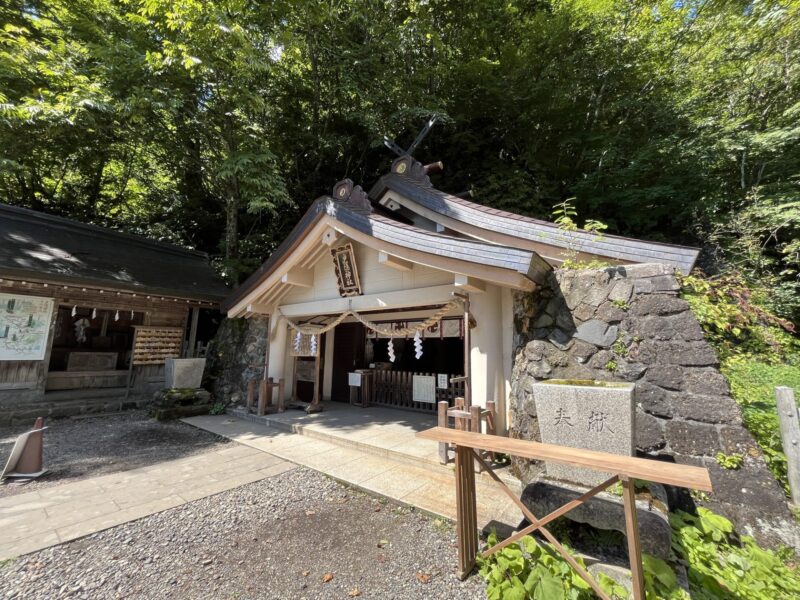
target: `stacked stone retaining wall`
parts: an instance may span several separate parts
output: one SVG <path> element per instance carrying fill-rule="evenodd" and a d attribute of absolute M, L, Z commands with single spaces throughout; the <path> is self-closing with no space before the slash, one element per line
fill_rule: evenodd
<path fill-rule="evenodd" d="M 252 379 L 259 379 L 263 377 L 263 367 L 269 336 L 267 317 L 254 316 L 248 319 L 223 319 L 215 337 L 210 344 L 207 354 L 206 376 L 215 399 L 227 403 L 239 403 L 246 399 L 248 381 Z"/>
<path fill-rule="evenodd" d="M 767 468 L 758 446 L 742 424 L 740 408 L 731 397 L 714 349 L 705 341 L 702 328 L 679 293 L 679 285 L 673 269 L 656 263 L 594 270 L 557 270 L 550 278 L 548 285 L 532 293 L 515 295 L 515 359 L 512 377 L 511 436 L 539 440 L 536 411 L 531 392 L 533 381 L 544 379 L 585 379 L 636 382 L 636 447 L 639 454 L 680 463 L 706 466 L 710 470 L 714 491 L 708 498 L 679 496 L 681 504 L 704 503 L 730 517 L 741 529 L 768 543 L 782 542 L 800 548 L 800 531 L 788 510 L 785 495 Z M 739 470 L 724 470 L 714 458 L 718 452 L 743 454 L 745 461 Z M 529 461 L 515 460 L 514 468 L 525 484 L 534 480 L 542 469 Z"/>

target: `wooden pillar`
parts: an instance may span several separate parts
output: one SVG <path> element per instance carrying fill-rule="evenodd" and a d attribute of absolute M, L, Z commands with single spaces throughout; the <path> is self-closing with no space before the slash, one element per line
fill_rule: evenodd
<path fill-rule="evenodd" d="M 267 403 L 268 383 L 267 379 L 261 379 L 259 387 L 258 414 L 262 416 L 267 413 L 266 412 Z"/>
<path fill-rule="evenodd" d="M 59 298 L 53 298 L 53 305 L 47 336 L 46 347 L 43 359 L 40 363 L 40 367 L 36 373 L 36 391 L 42 395 L 46 392 L 47 378 L 49 367 L 55 336 L 55 332 L 59 309 Z"/>
<path fill-rule="evenodd" d="M 273 316 L 267 316 L 266 327 L 267 333 L 265 343 L 264 368 L 263 373 L 263 379 L 266 380 L 268 376 L 271 342 L 272 339 L 271 332 L 273 324 L 277 320 L 273 320 Z"/>
<path fill-rule="evenodd" d="M 493 400 L 489 400 L 486 407 L 487 415 L 487 429 L 486 433 L 490 435 L 496 435 L 496 402 Z M 493 463 L 496 459 L 495 452 L 490 452 L 489 455 Z"/>
<path fill-rule="evenodd" d="M 257 380 L 249 380 L 247 388 L 247 412 L 249 413 L 252 409 L 255 402 L 255 397 Z"/>
<path fill-rule="evenodd" d="M 470 320 L 470 303 L 469 296 L 466 294 L 464 304 L 464 375 L 466 378 L 464 382 L 464 390 L 465 406 L 469 408 L 472 404 L 471 389 L 471 343 Z"/>
<path fill-rule="evenodd" d="M 481 433 L 482 408 L 479 406 L 471 406 L 469 409 L 470 415 L 469 430 L 474 433 Z M 482 469 L 482 466 L 476 461 L 475 468 L 479 473 Z M 482 451 L 477 451 L 482 455 Z"/>
<path fill-rule="evenodd" d="M 458 569 L 458 577 L 464 581 L 473 570 L 478 552 L 478 538 L 474 463 L 472 448 L 456 446 L 455 451 L 455 470 L 457 513 Z"/>
<path fill-rule="evenodd" d="M 438 414 L 438 426 L 444 428 L 448 428 L 448 420 L 447 411 L 449 407 L 449 404 L 446 400 L 438 402 L 437 406 Z M 438 447 L 439 460 L 441 464 L 448 464 L 449 460 L 448 451 L 448 444 L 445 442 L 439 442 Z"/>
<path fill-rule="evenodd" d="M 278 391 L 277 408 L 278 412 L 284 412 L 285 408 L 285 379 L 281 377 L 278 381 Z"/>
<path fill-rule="evenodd" d="M 640 543 L 635 498 L 635 487 L 634 480 L 621 475 L 620 479 L 623 489 L 623 494 L 626 532 L 631 574 L 631 584 L 634 600 L 644 600 L 645 596 Z"/>
<path fill-rule="evenodd" d="M 199 320 L 199 307 L 192 307 L 191 321 L 187 352 L 187 357 L 192 358 L 195 356 L 198 324 Z"/>
<path fill-rule="evenodd" d="M 792 503 L 796 506 L 800 506 L 800 425 L 798 415 L 798 410 L 793 389 L 784 386 L 776 387 L 776 398 L 782 444 L 787 459 L 788 477 Z"/>

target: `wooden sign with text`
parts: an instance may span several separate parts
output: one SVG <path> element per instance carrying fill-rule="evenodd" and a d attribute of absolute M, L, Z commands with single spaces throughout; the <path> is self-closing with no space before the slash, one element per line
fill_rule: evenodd
<path fill-rule="evenodd" d="M 352 244 L 348 243 L 343 246 L 331 249 L 340 296 L 344 297 L 361 295 L 361 288 Z"/>

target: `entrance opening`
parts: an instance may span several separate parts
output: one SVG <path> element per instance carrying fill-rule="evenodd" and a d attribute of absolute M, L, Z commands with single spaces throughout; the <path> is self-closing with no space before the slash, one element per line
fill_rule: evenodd
<path fill-rule="evenodd" d="M 361 392 L 370 395 L 368 403 L 431 412 L 436 411 L 436 402 L 442 400 L 453 401 L 456 396 L 463 395 L 463 383 L 451 384 L 450 378 L 462 375 L 464 367 L 464 346 L 462 318 L 450 318 L 442 321 L 424 332 L 421 336 L 422 354 L 417 359 L 414 338 L 391 338 L 395 356 L 393 362 L 389 358 L 389 338 L 375 334 L 360 323 L 342 323 L 335 328 L 331 386 L 331 400 L 345 402 L 350 402 L 349 373 L 356 371 L 366 372 L 368 381 Z M 413 320 L 379 321 L 381 326 L 393 329 L 412 327 L 418 321 Z M 428 392 L 425 399 L 415 396 L 414 388 L 415 378 L 427 378 Z"/>
<path fill-rule="evenodd" d="M 335 401 L 349 402 L 350 387 L 349 386 L 348 373 L 359 369 L 363 369 L 368 367 L 365 361 L 365 351 L 366 329 L 361 323 L 341 323 L 335 329 L 332 368 L 332 376 L 331 399 Z"/>

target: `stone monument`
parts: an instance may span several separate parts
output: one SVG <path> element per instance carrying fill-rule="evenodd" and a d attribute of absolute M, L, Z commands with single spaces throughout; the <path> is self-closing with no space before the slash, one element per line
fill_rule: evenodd
<path fill-rule="evenodd" d="M 532 390 L 537 413 L 542 442 L 629 456 L 634 456 L 635 407 L 634 402 L 634 384 L 628 383 L 575 380 L 558 380 L 554 379 L 535 383 Z M 607 479 L 611 475 L 567 465 L 547 462 L 546 474 L 553 479 L 575 482 L 592 487 Z"/>
<path fill-rule="evenodd" d="M 533 383 L 532 388 L 541 439 L 545 443 L 630 456 L 635 454 L 635 424 L 634 383 L 585 380 L 562 380 L 554 379 Z M 547 514 L 611 477 L 612 473 L 604 473 L 557 463 L 545 462 L 545 478 L 528 485 L 523 492 L 522 500 L 537 515 Z M 668 519 L 668 499 L 663 486 L 648 484 L 646 489 L 637 490 L 637 510 L 643 551 L 661 558 L 669 558 L 671 543 L 671 531 Z M 593 497 L 565 515 L 567 519 L 600 529 L 625 531 L 624 510 L 620 496 L 606 492 Z"/>
<path fill-rule="evenodd" d="M 167 358 L 165 364 L 165 383 L 167 389 L 196 389 L 201 387 L 203 374 L 205 366 L 206 358 L 183 359 Z"/>

